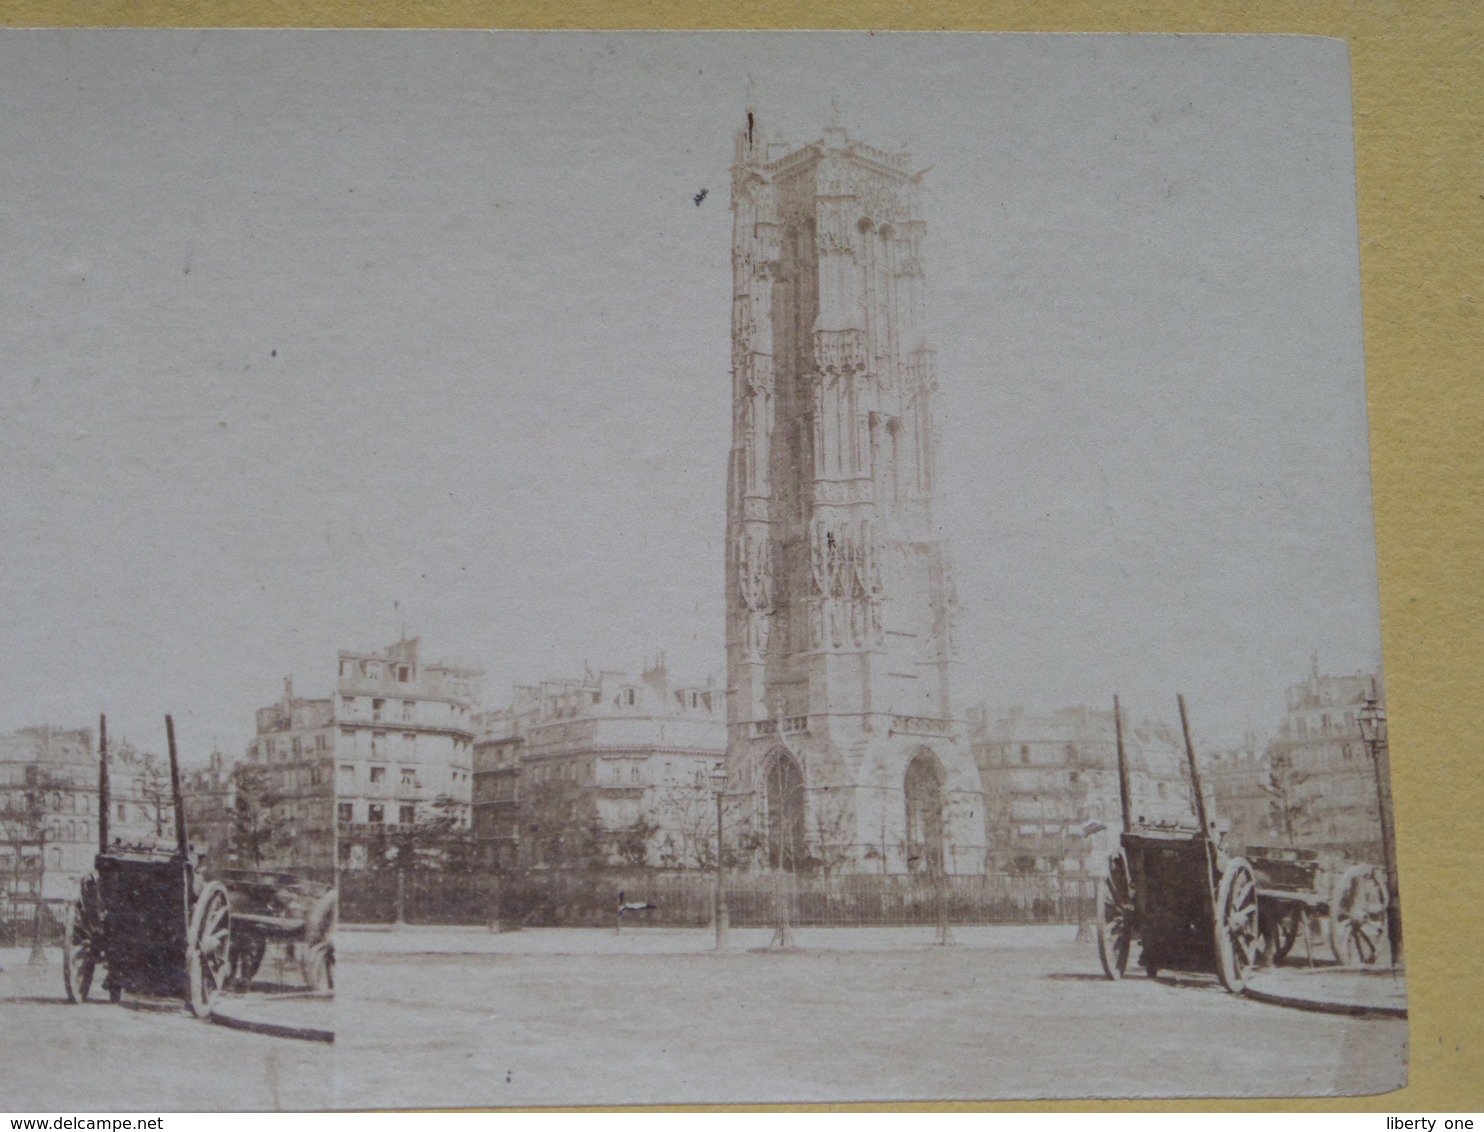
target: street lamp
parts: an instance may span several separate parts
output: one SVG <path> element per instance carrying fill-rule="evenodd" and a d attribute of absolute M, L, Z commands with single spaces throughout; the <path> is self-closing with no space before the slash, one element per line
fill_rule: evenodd
<path fill-rule="evenodd" d="M 1403 964 L 1403 948 L 1393 808 L 1390 784 L 1389 747 L 1385 712 L 1374 696 L 1369 697 L 1359 714 L 1359 728 L 1373 764 L 1387 882 L 1386 921 L 1393 969 Z"/>
<path fill-rule="evenodd" d="M 725 949 L 729 927 L 729 916 L 726 900 L 724 881 L 723 799 L 728 779 L 728 773 L 724 764 L 718 764 L 710 776 L 716 800 L 717 842 L 716 870 L 713 912 L 715 928 L 715 946 L 718 951 Z"/>

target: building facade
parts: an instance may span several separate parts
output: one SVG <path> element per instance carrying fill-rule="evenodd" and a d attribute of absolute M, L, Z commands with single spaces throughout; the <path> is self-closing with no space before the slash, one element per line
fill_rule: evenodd
<path fill-rule="evenodd" d="M 1101 877 L 1109 854 L 1117 848 L 1122 819 L 1114 713 L 1071 707 L 1042 715 L 1015 711 L 993 721 L 981 712 L 974 723 L 972 744 L 986 792 L 986 831 L 991 872 Z M 1183 740 L 1177 731 L 1164 723 L 1123 720 L 1124 749 L 1130 776 L 1131 820 L 1197 825 Z"/>
<path fill-rule="evenodd" d="M 407 837 L 435 822 L 446 829 L 463 830 L 470 826 L 473 770 L 474 714 L 481 690 L 482 672 L 471 667 L 421 661 L 419 641 L 411 638 L 375 652 L 340 651 L 337 685 L 332 707 L 335 818 L 341 867 L 364 868 L 388 838 Z"/>
<path fill-rule="evenodd" d="M 99 846 L 99 756 L 95 731 L 89 728 L 67 729 L 39 725 L 0 736 L 0 906 L 14 914 L 40 899 L 55 906 L 72 898 L 79 879 L 92 869 Z M 169 791 L 168 766 L 159 756 L 138 751 L 127 742 L 115 739 L 110 746 L 109 843 L 174 846 L 174 817 Z"/>
<path fill-rule="evenodd" d="M 91 869 L 98 847 L 98 757 L 92 730 L 35 727 L 0 736 L 0 895 L 7 908 L 17 910 L 31 905 L 38 898 L 53 901 L 69 898 L 78 878 Z M 116 803 L 124 807 L 126 816 L 131 812 L 127 797 Z"/>
<path fill-rule="evenodd" d="M 952 697 L 954 583 L 948 548 L 933 511 L 937 489 L 936 370 L 926 331 L 920 178 L 905 154 L 882 151 L 829 126 L 820 141 L 798 147 L 764 144 L 761 123 L 751 109 L 736 136 L 733 172 L 733 436 L 729 466 L 726 585 L 729 706 L 727 767 L 735 789 L 748 799 L 762 840 L 761 864 L 790 869 L 826 855 L 863 868 L 884 850 L 888 871 L 981 872 L 984 867 L 983 791 Z"/>
<path fill-rule="evenodd" d="M 232 852 L 233 824 L 236 790 L 234 774 L 235 764 L 218 750 L 213 750 L 205 767 L 181 768 L 182 795 L 186 813 L 187 828 L 190 841 L 205 857 L 207 868 L 235 865 Z"/>
<path fill-rule="evenodd" d="M 482 716 L 475 751 L 475 832 L 483 862 L 505 866 L 548 867 L 615 864 L 660 867 L 705 867 L 715 860 L 715 787 L 712 777 L 726 755 L 725 693 L 713 683 L 672 682 L 663 655 L 636 678 L 614 670 L 516 688 L 510 707 Z"/>
<path fill-rule="evenodd" d="M 281 701 L 256 710 L 256 735 L 236 771 L 233 792 L 234 810 L 232 831 L 223 863 L 229 867 L 256 868 L 315 874 L 332 873 L 336 859 L 333 768 L 336 743 L 333 702 L 328 699 L 308 699 L 295 696 L 292 678 L 285 678 Z M 234 812 L 238 794 L 244 801 L 241 814 Z"/>
<path fill-rule="evenodd" d="M 1308 678 L 1287 688 L 1285 713 L 1275 735 L 1256 757 L 1250 747 L 1224 757 L 1217 776 L 1218 804 L 1234 813 L 1234 840 L 1240 829 L 1244 843 L 1311 849 L 1333 858 L 1378 864 L 1382 858 L 1381 829 L 1374 764 L 1360 729 L 1361 712 L 1369 699 L 1384 705 L 1384 688 L 1378 676 L 1365 673 L 1342 675 L 1322 674 L 1315 655 Z"/>

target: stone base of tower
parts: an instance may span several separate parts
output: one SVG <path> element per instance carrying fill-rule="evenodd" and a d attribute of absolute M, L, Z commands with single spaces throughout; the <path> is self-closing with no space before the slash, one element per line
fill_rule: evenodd
<path fill-rule="evenodd" d="M 805 727 L 800 719 L 735 725 L 726 759 L 738 837 L 753 848 L 754 865 L 847 874 L 982 874 L 986 867 L 984 800 L 980 775 L 965 742 L 955 736 L 918 734 L 893 728 L 893 717 L 832 717 L 825 728 L 812 715 Z"/>

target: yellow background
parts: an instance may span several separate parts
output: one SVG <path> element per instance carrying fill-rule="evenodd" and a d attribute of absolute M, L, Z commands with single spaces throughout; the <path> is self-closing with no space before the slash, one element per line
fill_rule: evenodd
<path fill-rule="evenodd" d="M 1477 736 L 1483 722 L 1484 628 L 1479 594 L 1484 558 L 1484 404 L 1479 388 L 1484 208 L 1484 6 L 1479 0 L 1022 0 L 1018 2 L 745 2 L 454 2 L 430 3 L 240 0 L 69 3 L 64 0 L 12 0 L 0 9 L 0 23 L 16 26 L 289 26 L 310 27 L 835 28 L 917 30 L 1298 33 L 1344 38 L 1351 46 L 1366 352 L 1387 681 L 1411 1010 L 1411 1083 L 1400 1094 L 1347 1100 L 941 1106 L 945 1108 L 1378 1110 L 1392 1112 L 1484 1111 L 1484 773 Z"/>

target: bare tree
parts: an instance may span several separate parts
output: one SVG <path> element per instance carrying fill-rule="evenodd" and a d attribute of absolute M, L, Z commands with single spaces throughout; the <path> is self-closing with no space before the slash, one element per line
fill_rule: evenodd
<path fill-rule="evenodd" d="M 165 837 L 167 812 L 173 813 L 173 799 L 169 769 L 164 760 L 152 752 L 141 752 L 138 757 L 137 789 L 146 811 L 153 821 L 155 837 L 160 838 Z"/>
<path fill-rule="evenodd" d="M 650 841 L 661 828 L 641 815 L 634 823 L 616 833 L 615 848 L 621 863 L 635 867 L 643 867 L 648 863 Z"/>
<path fill-rule="evenodd" d="M 430 809 L 416 823 L 393 838 L 399 849 L 398 860 L 443 872 L 465 873 L 473 871 L 476 865 L 476 845 L 473 832 L 466 822 L 464 804 L 446 793 L 435 798 Z"/>
<path fill-rule="evenodd" d="M 660 820 L 659 825 L 678 839 L 677 860 L 682 868 L 711 869 L 715 865 L 716 827 L 714 796 L 696 787 L 671 787 L 658 796 L 655 811 Z"/>
<path fill-rule="evenodd" d="M 594 807 L 579 785 L 563 778 L 548 778 L 543 780 L 530 780 L 522 786 L 521 800 L 522 849 L 526 864 L 556 867 L 593 867 L 607 862 L 606 838 Z"/>
<path fill-rule="evenodd" d="M 1297 845 L 1298 838 L 1313 826 L 1315 819 L 1312 809 L 1315 799 L 1301 790 L 1311 776 L 1297 768 L 1290 752 L 1281 749 L 1269 750 L 1269 770 L 1266 780 L 1259 784 L 1262 790 L 1269 795 L 1268 810 L 1268 822 L 1274 833 L 1282 837 L 1286 845 Z"/>
<path fill-rule="evenodd" d="M 819 870 L 827 886 L 832 876 L 852 863 L 852 826 L 847 800 L 834 791 L 820 790 L 815 792 L 809 807 L 812 828 L 809 862 Z"/>
<path fill-rule="evenodd" d="M 272 787 L 270 773 L 266 767 L 244 763 L 234 768 L 235 794 L 231 818 L 231 845 L 238 859 L 254 868 L 262 868 L 265 861 L 271 862 L 282 845 L 286 833 L 285 826 L 278 813 L 278 808 L 286 798 Z"/>

